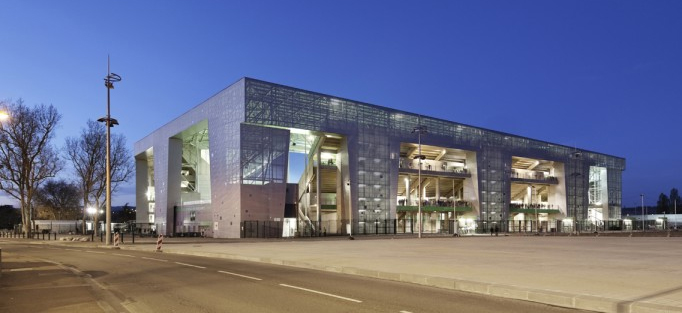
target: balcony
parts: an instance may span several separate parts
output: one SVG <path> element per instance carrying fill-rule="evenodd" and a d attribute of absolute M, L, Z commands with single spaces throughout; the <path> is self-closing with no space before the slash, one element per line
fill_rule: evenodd
<path fill-rule="evenodd" d="M 511 181 L 527 182 L 531 183 L 554 184 L 558 184 L 559 182 L 558 178 L 554 176 L 550 176 L 545 172 L 540 171 L 522 170 L 513 170 L 510 174 Z"/>
<path fill-rule="evenodd" d="M 422 203 L 422 212 L 453 212 L 453 201 L 446 201 L 424 200 Z M 407 204 L 405 200 L 400 200 L 397 208 L 397 212 L 418 212 L 418 201 L 414 200 Z M 466 201 L 457 201 L 454 204 L 454 208 L 456 212 L 470 212 L 473 210 L 471 204 Z"/>
<path fill-rule="evenodd" d="M 447 174 L 447 176 L 464 177 L 471 177 L 471 175 L 466 167 L 454 162 L 427 160 L 422 160 L 422 166 L 421 171 L 424 173 L 430 173 Z M 400 172 L 409 173 L 417 173 L 419 168 L 419 160 L 415 160 L 406 158 L 400 158 L 399 167 Z"/>
<path fill-rule="evenodd" d="M 559 207 L 551 204 L 524 204 L 510 203 L 509 209 L 511 213 L 522 213 L 531 214 L 540 213 L 559 214 L 560 212 Z"/>

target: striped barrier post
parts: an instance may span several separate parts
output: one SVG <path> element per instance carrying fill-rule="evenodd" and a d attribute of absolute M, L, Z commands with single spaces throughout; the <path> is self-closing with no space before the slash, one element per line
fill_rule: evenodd
<path fill-rule="evenodd" d="M 158 239 L 157 239 L 156 252 L 162 252 L 161 247 L 162 247 L 163 239 L 163 235 L 161 235 L 163 234 L 159 235 Z"/>
<path fill-rule="evenodd" d="M 114 246 L 117 247 L 119 246 L 119 234 L 117 231 L 114 235 Z"/>

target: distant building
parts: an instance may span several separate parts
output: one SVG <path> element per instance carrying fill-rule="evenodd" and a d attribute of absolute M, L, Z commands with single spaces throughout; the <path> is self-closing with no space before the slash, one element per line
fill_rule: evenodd
<path fill-rule="evenodd" d="M 417 233 L 421 206 L 424 233 L 481 232 L 497 228 L 501 231 L 570 231 L 577 222 L 596 225 L 621 218 L 621 177 L 626 164 L 623 158 L 537 140 L 252 79 L 243 78 L 142 139 L 135 144 L 138 223 L 149 223 L 161 234 L 203 233 L 216 238 L 235 238 L 251 236 L 247 229 L 269 225 L 282 234 Z M 290 157 L 298 153 L 306 156 L 297 163 L 303 170 L 296 187 L 286 184 L 293 167 Z"/>

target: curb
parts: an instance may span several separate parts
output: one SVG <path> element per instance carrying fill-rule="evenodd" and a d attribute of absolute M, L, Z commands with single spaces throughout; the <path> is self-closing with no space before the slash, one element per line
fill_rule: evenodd
<path fill-rule="evenodd" d="M 455 279 L 417 274 L 387 272 L 351 267 L 341 267 L 306 263 L 297 261 L 281 260 L 263 257 L 253 257 L 229 254 L 208 252 L 191 252 L 175 250 L 164 250 L 165 253 L 227 259 L 263 263 L 324 271 L 414 284 L 486 295 L 510 299 L 535 302 L 555 306 L 591 311 L 613 313 L 649 313 L 682 312 L 682 308 L 674 306 L 662 305 L 637 301 L 601 297 L 582 294 L 572 294 L 564 292 L 534 289 L 517 286 Z M 144 250 L 134 248 L 130 250 Z"/>

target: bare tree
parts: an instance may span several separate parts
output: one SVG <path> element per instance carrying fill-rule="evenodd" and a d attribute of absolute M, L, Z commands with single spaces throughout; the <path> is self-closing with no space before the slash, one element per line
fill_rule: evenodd
<path fill-rule="evenodd" d="M 66 138 L 66 153 L 74 168 L 81 191 L 84 207 L 94 206 L 100 209 L 106 189 L 106 126 L 88 119 L 87 126 L 82 131 L 79 138 Z M 127 181 L 132 175 L 134 168 L 130 151 L 126 149 L 125 137 L 118 134 L 112 134 L 111 139 L 111 186 L 113 193 L 121 183 Z M 95 214 L 95 224 L 99 216 Z M 82 220 L 85 221 L 85 212 Z"/>
<path fill-rule="evenodd" d="M 111 190 L 112 194 L 116 191 L 121 184 L 128 181 L 134 172 L 134 164 L 132 154 L 126 147 L 126 140 L 124 136 L 119 134 L 111 134 L 110 160 L 111 164 L 110 168 L 111 178 Z M 98 203 L 104 200 L 106 188 L 106 165 L 104 160 L 98 174 L 99 180 L 99 184 L 96 185 L 97 188 L 94 192 L 95 199 L 98 199 Z M 107 135 L 103 130 L 103 136 Z"/>
<path fill-rule="evenodd" d="M 28 108 L 21 99 L 14 103 L 0 102 L 0 108 L 6 111 L 10 116 L 9 120 L 0 123 L 0 189 L 19 201 L 21 210 L 23 231 L 29 233 L 32 227 L 32 222 L 34 214 L 32 203 L 37 189 L 45 180 L 55 176 L 61 168 L 61 164 L 58 154 L 51 144 L 55 130 L 62 117 L 52 105 L 47 106 L 43 104 Z"/>
<path fill-rule="evenodd" d="M 67 158 L 70 160 L 75 172 L 80 190 L 84 209 L 92 205 L 93 199 L 90 198 L 98 183 L 99 168 L 104 167 L 106 138 L 102 135 L 105 130 L 103 126 L 92 120 L 88 120 L 86 128 L 82 129 L 80 137 L 73 138 L 69 136 L 66 140 L 66 150 Z M 86 210 L 83 210 L 82 229 L 84 229 Z M 95 200 L 96 208 L 99 209 L 99 203 Z M 98 213 L 95 216 L 95 226 L 97 222 Z"/>
<path fill-rule="evenodd" d="M 76 219 L 79 215 L 80 193 L 78 186 L 63 179 L 54 180 L 50 179 L 38 189 L 35 199 L 36 206 L 39 212 L 38 216 L 42 214 L 46 217 L 53 220 L 72 219 Z"/>

